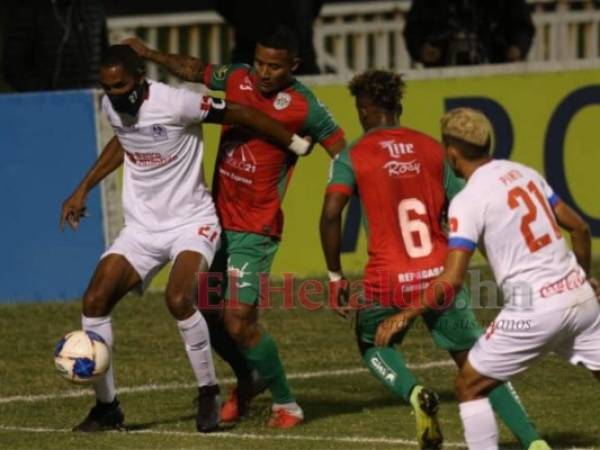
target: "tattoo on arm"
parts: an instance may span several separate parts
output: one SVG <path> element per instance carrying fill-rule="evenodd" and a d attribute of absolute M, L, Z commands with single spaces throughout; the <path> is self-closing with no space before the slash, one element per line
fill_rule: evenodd
<path fill-rule="evenodd" d="M 203 63 L 197 58 L 189 56 L 183 55 L 163 53 L 156 51 L 151 51 L 149 54 L 147 59 L 165 67 L 169 72 L 182 79 L 189 82 L 202 82 L 207 64 Z"/>

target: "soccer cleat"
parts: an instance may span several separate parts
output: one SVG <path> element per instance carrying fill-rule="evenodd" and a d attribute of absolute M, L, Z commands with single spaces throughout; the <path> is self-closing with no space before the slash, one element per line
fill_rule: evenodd
<path fill-rule="evenodd" d="M 114 430 L 119 430 L 123 428 L 124 415 L 119 405 L 119 402 L 116 397 L 111 403 L 103 403 L 97 400 L 96 405 L 92 407 L 86 418 L 79 424 L 73 428 L 73 431 L 78 432 L 96 432 Z"/>
<path fill-rule="evenodd" d="M 199 387 L 198 406 L 196 420 L 196 427 L 199 432 L 206 433 L 218 430 L 219 426 L 219 413 L 220 405 L 219 394 L 220 390 L 218 385 L 211 385 Z"/>
<path fill-rule="evenodd" d="M 439 407 L 439 398 L 436 393 L 422 386 L 415 386 L 411 394 L 410 401 L 415 413 L 418 445 L 421 449 L 434 450 L 442 449 L 443 437 L 437 415 Z"/>
<path fill-rule="evenodd" d="M 248 413 L 251 400 L 258 395 L 266 390 L 267 386 L 265 381 L 254 375 L 251 379 L 240 379 L 236 388 L 233 389 L 228 400 L 223 405 L 221 409 L 221 421 L 225 423 L 235 422 L 246 417 Z"/>
<path fill-rule="evenodd" d="M 303 422 L 304 418 L 302 409 L 297 404 L 294 408 L 277 407 L 273 406 L 272 414 L 268 421 L 267 426 L 273 428 L 286 429 L 291 428 L 300 424 Z"/>
<path fill-rule="evenodd" d="M 537 440 L 532 442 L 528 448 L 528 450 L 551 450 L 551 448 L 547 442 L 543 440 Z"/>

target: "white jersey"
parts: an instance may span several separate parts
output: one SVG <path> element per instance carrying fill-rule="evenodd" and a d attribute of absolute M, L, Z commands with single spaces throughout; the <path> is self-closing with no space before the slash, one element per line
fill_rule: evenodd
<path fill-rule="evenodd" d="M 122 197 L 125 224 L 149 231 L 165 231 L 193 223 L 218 223 L 214 205 L 205 183 L 203 164 L 203 146 L 202 129 L 198 124 L 205 119 L 211 108 L 223 108 L 224 104 L 215 104 L 210 97 L 184 89 L 174 88 L 161 83 L 149 81 L 149 96 L 142 104 L 136 118 L 116 113 L 107 97 L 102 99 L 102 107 L 126 153 L 124 168 Z"/>
<path fill-rule="evenodd" d="M 469 179 L 464 189 L 452 200 L 449 210 L 450 223 L 449 248 L 473 250 L 482 237 L 489 263 L 509 305 L 539 312 L 568 307 L 569 296 L 562 295 L 581 286 L 586 283 L 585 273 L 568 247 L 558 227 L 552 208 L 558 203 L 559 199 L 541 175 L 534 170 L 521 164 L 505 160 L 494 160 L 477 169 Z"/>

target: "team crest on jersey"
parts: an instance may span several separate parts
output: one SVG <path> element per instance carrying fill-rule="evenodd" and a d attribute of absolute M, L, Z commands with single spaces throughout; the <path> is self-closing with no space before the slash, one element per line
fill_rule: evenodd
<path fill-rule="evenodd" d="M 228 66 L 223 65 L 214 71 L 213 76 L 214 79 L 220 81 L 224 80 L 228 70 Z"/>
<path fill-rule="evenodd" d="M 417 159 L 409 161 L 404 162 L 400 161 L 389 161 L 382 167 L 387 170 L 389 176 L 395 178 L 399 178 L 420 175 L 421 164 Z"/>
<path fill-rule="evenodd" d="M 151 126 L 152 135 L 154 140 L 157 141 L 163 141 L 168 139 L 168 133 L 166 127 L 160 124 L 155 124 Z"/>
<path fill-rule="evenodd" d="M 275 109 L 277 110 L 281 110 L 285 109 L 290 105 L 292 98 L 290 94 L 283 92 L 279 92 L 281 93 L 278 93 L 275 99 L 273 104 Z"/>

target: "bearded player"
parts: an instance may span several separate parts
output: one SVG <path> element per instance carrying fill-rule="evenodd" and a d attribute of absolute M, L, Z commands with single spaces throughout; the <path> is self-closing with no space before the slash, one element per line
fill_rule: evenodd
<path fill-rule="evenodd" d="M 249 401 L 259 390 L 252 376 L 252 368 L 266 382 L 273 399 L 272 414 L 267 425 L 279 428 L 289 428 L 303 422 L 303 412 L 291 393 L 274 339 L 258 323 L 258 306 L 261 296 L 259 275 L 269 273 L 283 230 L 282 200 L 298 157 L 282 152 L 266 141 L 241 129 L 225 126 L 222 131 L 212 191 L 224 231 L 222 246 L 210 271 L 228 273 L 221 287 L 224 300 L 224 328 L 214 316 L 208 319 L 213 347 L 231 366 L 238 379 L 237 388 L 221 411 L 222 421 L 235 421 L 247 413 Z M 281 27 L 259 41 L 256 48 L 254 68 L 245 65 L 213 66 L 191 57 L 160 53 L 149 49 L 136 39 L 126 41 L 144 58 L 163 65 L 173 73 L 187 81 L 205 83 L 210 89 L 225 91 L 225 98 L 260 110 L 283 124 L 289 130 L 311 136 L 314 142 L 318 142 L 333 156 L 345 147 L 344 135 L 325 108 L 307 87 L 294 78 L 293 73 L 299 65 L 297 39 L 291 30 Z"/>
<path fill-rule="evenodd" d="M 528 167 L 512 161 L 492 159 L 490 155 L 491 126 L 482 112 L 468 108 L 458 108 L 448 112 L 442 119 L 442 134 L 448 160 L 455 172 L 467 180 L 466 186 L 452 201 L 449 208 L 450 228 L 449 249 L 444 270 L 422 295 L 416 307 L 398 313 L 377 333 L 383 343 L 405 328 L 415 316 L 427 313 L 427 305 L 436 305 L 447 295 L 451 296 L 461 287 L 469 262 L 478 242 L 483 242 L 487 257 L 497 282 L 504 292 L 504 305 L 499 315 L 471 349 L 456 381 L 456 389 L 468 447 L 472 450 L 493 450 L 498 448 L 498 430 L 490 402 L 497 387 L 515 375 L 524 371 L 535 361 L 553 351 L 574 365 L 584 366 L 600 380 L 600 307 L 597 300 L 598 284 L 591 276 L 591 237 L 589 227 L 577 213 L 560 199 L 540 174 Z M 569 231 L 573 250 L 569 249 L 558 226 Z"/>
<path fill-rule="evenodd" d="M 356 329 L 360 352 L 367 367 L 387 388 L 410 403 L 414 410 L 417 422 L 417 437 L 421 448 L 441 448 L 442 436 L 437 416 L 438 398 L 434 392 L 422 386 L 408 368 L 402 355 L 392 344 L 401 343 L 407 330 L 394 335 L 394 341 L 382 339 L 378 330 L 386 328 L 388 319 L 409 306 L 436 275 L 441 273 L 448 248 L 448 242 L 442 224 L 447 202 L 459 192 L 463 185 L 444 162 L 443 149 L 437 141 L 422 133 L 400 126 L 399 121 L 404 83 L 400 75 L 383 71 L 368 71 L 355 77 L 348 86 L 355 99 L 360 122 L 366 134 L 344 150 L 334 161 L 321 216 L 321 239 L 332 285 L 343 283 L 344 277 L 340 261 L 341 223 L 342 212 L 352 194 L 358 194 L 363 208 L 368 236 L 369 259 L 364 274 L 364 298 L 357 312 Z M 469 293 L 464 289 L 458 293 L 456 302 L 447 308 L 429 311 L 422 317 L 436 345 L 449 352 L 458 367 L 463 367 L 469 350 L 483 333 L 469 307 Z M 525 412 L 512 392 L 512 386 L 502 384 L 491 395 L 492 405 L 526 449 L 544 449 L 548 447 L 529 422 Z"/>
<path fill-rule="evenodd" d="M 101 61 L 100 80 L 105 93 L 101 106 L 116 134 L 70 198 L 62 206 L 61 227 L 67 223 L 75 230 L 85 210 L 86 195 L 94 186 L 124 162 L 123 205 L 125 226 L 115 241 L 102 257 L 83 297 L 82 327 L 101 336 L 112 349 L 113 342 L 111 311 L 121 298 L 134 288 L 143 290 L 160 268 L 171 260 L 173 264 L 164 297 L 169 311 L 176 321 L 199 388 L 199 398 L 196 425 L 200 432 L 216 430 L 219 419 L 218 388 L 211 356 L 208 331 L 205 320 L 196 307 L 198 273 L 207 271 L 217 250 L 221 230 L 212 198 L 204 183 L 202 130 L 199 123 L 224 123 L 247 126 L 300 153 L 307 151 L 309 144 L 260 112 L 220 99 L 216 99 L 184 89 L 177 89 L 145 78 L 140 58 L 129 46 L 117 45 L 109 48 Z M 108 372 L 95 384 L 96 404 L 74 431 L 90 432 L 120 428 L 124 419 L 116 394 L 112 364 Z"/>

